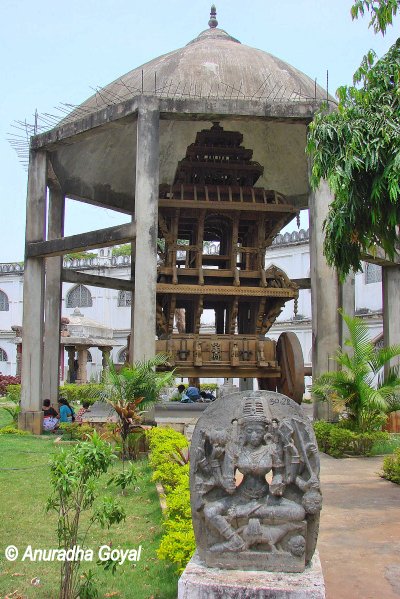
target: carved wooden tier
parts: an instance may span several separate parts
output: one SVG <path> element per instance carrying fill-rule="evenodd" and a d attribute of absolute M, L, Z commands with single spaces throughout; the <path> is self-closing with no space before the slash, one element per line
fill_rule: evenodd
<path fill-rule="evenodd" d="M 253 186 L 263 172 L 263 166 L 251 160 L 253 152 L 241 146 L 243 137 L 240 132 L 226 131 L 217 123 L 210 129 L 199 132 L 194 143 L 188 147 L 185 158 L 179 162 L 173 185 L 160 185 L 159 216 L 159 257 L 157 295 L 157 319 L 158 351 L 167 351 L 181 374 L 193 377 L 258 377 L 279 380 L 282 374 L 277 361 L 275 344 L 264 337 L 280 313 L 286 301 L 298 299 L 298 287 L 275 265 L 265 270 L 265 252 L 281 229 L 299 212 L 281 193 Z M 200 320 L 204 310 L 215 310 L 215 338 L 200 334 Z M 219 347 L 223 359 L 210 359 L 211 345 Z M 241 345 L 246 341 L 252 349 L 244 350 Z M 269 355 L 266 360 L 259 355 Z M 177 325 L 179 335 L 174 334 Z M 185 359 L 177 359 L 186 353 Z"/>

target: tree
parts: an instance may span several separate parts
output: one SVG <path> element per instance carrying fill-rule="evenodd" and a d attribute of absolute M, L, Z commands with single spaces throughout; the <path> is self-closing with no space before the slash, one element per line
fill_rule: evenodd
<path fill-rule="evenodd" d="M 337 92 L 339 103 L 337 112 L 329 112 L 326 108 L 317 114 L 309 129 L 307 150 L 313 159 L 311 186 L 316 188 L 322 178 L 326 179 L 335 197 L 324 224 L 325 235 L 324 252 L 329 264 L 336 266 L 342 279 L 352 270 L 360 270 L 363 254 L 374 251 L 375 245 L 380 245 L 392 260 L 397 252 L 398 234 L 398 225 L 400 221 L 400 60 L 400 40 L 399 39 L 379 61 L 373 51 L 368 52 L 354 76 L 354 85 L 340 87 Z M 384 33 L 400 5 L 400 0 L 357 0 L 352 7 L 352 14 L 354 19 L 367 10 L 372 13 L 370 23 L 376 31 Z"/>
<path fill-rule="evenodd" d="M 50 466 L 52 493 L 47 503 L 47 511 L 54 511 L 58 514 L 57 529 L 59 548 L 62 557 L 60 567 L 60 584 L 59 599 L 94 599 L 99 596 L 94 584 L 93 575 L 91 571 L 82 575 L 80 571 L 82 557 L 73 557 L 79 547 L 82 552 L 87 549 L 86 542 L 89 531 L 94 523 L 98 523 L 103 528 L 119 523 L 126 518 L 125 511 L 118 501 L 111 497 L 103 497 L 96 503 L 98 491 L 97 483 L 100 476 L 108 471 L 115 457 L 111 445 L 105 441 L 95 432 L 88 440 L 77 445 L 70 451 L 62 451 L 53 457 Z M 106 570 L 111 564 L 104 563 Z M 83 518 L 84 514 L 89 517 Z M 67 558 L 68 553 L 72 556 Z"/>
<path fill-rule="evenodd" d="M 379 429 L 385 420 L 385 415 L 400 408 L 400 379 L 397 367 L 389 368 L 387 375 L 382 374 L 383 367 L 394 358 L 400 355 L 400 345 L 383 348 L 376 348 L 370 339 L 367 325 L 357 317 L 353 318 L 341 312 L 350 334 L 344 345 L 351 348 L 351 353 L 338 349 L 335 359 L 340 366 L 341 370 L 323 374 L 314 381 L 311 387 L 312 392 L 318 399 L 331 401 L 335 412 L 345 411 L 349 421 L 355 430 L 362 432 Z"/>
<path fill-rule="evenodd" d="M 400 10 L 400 0 L 356 0 L 351 9 L 351 15 L 353 19 L 357 19 L 359 15 L 363 16 L 366 10 L 372 15 L 368 26 L 373 26 L 375 33 L 381 32 L 383 36 L 386 32 L 387 26 L 392 24 L 393 17 L 396 16 L 398 10 Z"/>

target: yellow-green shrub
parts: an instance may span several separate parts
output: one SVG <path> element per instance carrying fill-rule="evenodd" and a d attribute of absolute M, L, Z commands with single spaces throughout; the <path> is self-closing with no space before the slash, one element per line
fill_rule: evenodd
<path fill-rule="evenodd" d="M 397 484 L 400 484 L 400 448 L 395 450 L 394 454 L 385 457 L 383 463 L 383 470 L 382 477 Z"/>
<path fill-rule="evenodd" d="M 26 431 L 19 429 L 12 425 L 8 425 L 0 429 L 0 435 L 12 434 L 21 435 L 27 435 L 31 434 L 27 431 Z"/>
<path fill-rule="evenodd" d="M 167 516 L 164 525 L 164 533 L 157 554 L 159 558 L 172 562 L 177 568 L 178 572 L 182 572 L 195 550 L 195 542 L 191 516 L 189 481 L 189 463 L 182 464 L 175 448 L 184 449 L 188 447 L 188 442 L 184 435 L 172 429 L 154 428 L 146 433 L 150 448 L 150 464 L 154 470 L 153 479 L 161 482 L 165 490 L 167 507 Z"/>

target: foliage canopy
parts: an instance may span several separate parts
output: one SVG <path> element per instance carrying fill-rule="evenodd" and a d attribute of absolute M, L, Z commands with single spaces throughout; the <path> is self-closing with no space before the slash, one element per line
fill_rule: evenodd
<path fill-rule="evenodd" d="M 352 270 L 361 270 L 362 253 L 373 252 L 373 247 L 380 244 L 391 259 L 395 256 L 398 239 L 397 225 L 400 221 L 400 73 L 400 39 L 379 61 L 372 50 L 365 56 L 360 67 L 354 76 L 354 83 L 360 86 L 340 87 L 337 92 L 339 99 L 338 111 L 333 113 L 319 112 L 310 126 L 307 149 L 313 158 L 311 185 L 316 189 L 322 177 L 326 179 L 335 198 L 331 204 L 324 226 L 325 232 L 324 252 L 329 264 L 337 267 L 342 279 Z"/>
<path fill-rule="evenodd" d="M 371 15 L 370 23 L 368 24 L 374 28 L 375 33 L 381 32 L 384 36 L 388 25 L 392 25 L 393 18 L 400 9 L 400 0 L 355 0 L 351 10 L 351 15 L 353 19 L 357 19 L 361 15 L 362 17 L 367 10 Z"/>

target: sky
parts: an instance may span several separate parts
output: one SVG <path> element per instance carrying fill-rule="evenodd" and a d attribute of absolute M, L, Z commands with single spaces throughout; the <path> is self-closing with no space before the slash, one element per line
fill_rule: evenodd
<path fill-rule="evenodd" d="M 0 31 L 1 48 L 0 139 L 0 263 L 23 260 L 24 250 L 25 210 L 27 175 L 8 139 L 12 133 L 21 134 L 15 127 L 15 121 L 33 122 L 35 112 L 57 114 L 56 107 L 63 103 L 79 104 L 93 94 L 93 88 L 104 86 L 118 77 L 154 58 L 183 46 L 207 27 L 211 1 L 157 0 L 69 0 L 65 2 L 50 0 L 2 0 Z M 352 22 L 350 15 L 351 0 L 250 0 L 246 3 L 238 0 L 218 0 L 216 4 L 219 26 L 245 44 L 268 52 L 291 64 L 325 87 L 327 69 L 329 73 L 329 92 L 333 95 L 338 85 L 351 84 L 353 75 L 366 51 L 372 48 L 381 57 L 395 41 L 399 22 L 383 37 L 369 29 L 367 18 Z M 66 235 L 127 222 L 127 217 L 117 213 L 68 200 L 66 211 Z M 306 218 L 302 218 L 302 226 L 306 226 Z"/>

